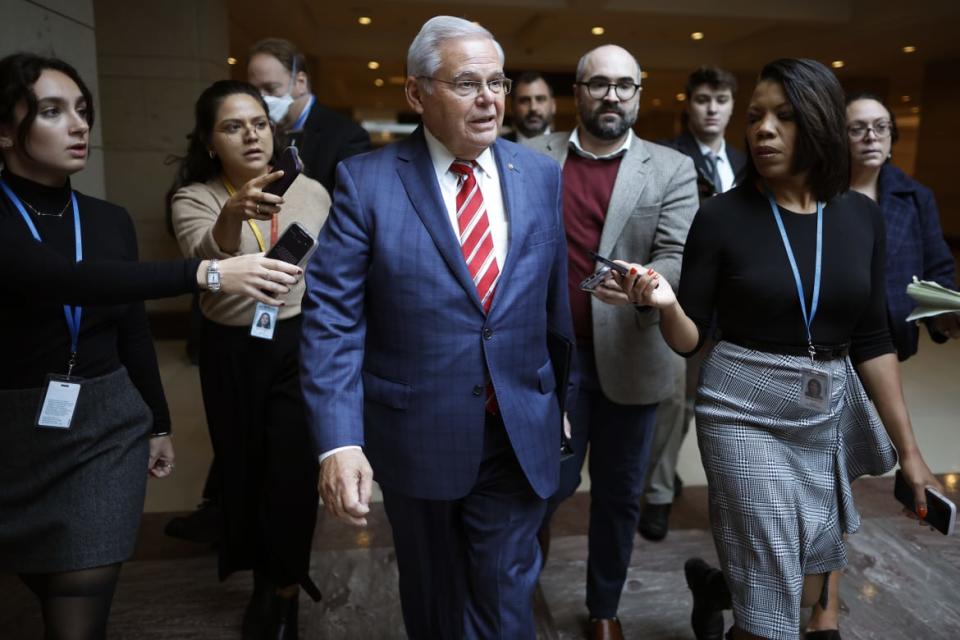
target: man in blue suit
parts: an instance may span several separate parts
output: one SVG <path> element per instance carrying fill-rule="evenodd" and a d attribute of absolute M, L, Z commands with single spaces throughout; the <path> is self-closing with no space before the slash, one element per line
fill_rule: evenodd
<path fill-rule="evenodd" d="M 302 345 L 302 387 L 321 463 L 320 488 L 328 512 L 356 525 L 365 525 L 373 475 L 381 486 L 396 546 L 404 621 L 410 638 L 534 638 L 531 599 L 541 563 L 535 533 L 558 482 L 561 417 L 547 341 L 548 327 L 572 342 L 559 166 L 550 158 L 497 138 L 510 82 L 503 75 L 503 51 L 488 31 L 463 19 L 436 16 L 425 24 L 408 51 L 406 97 L 424 123 L 409 139 L 340 163 L 331 213 L 307 272 Z"/>

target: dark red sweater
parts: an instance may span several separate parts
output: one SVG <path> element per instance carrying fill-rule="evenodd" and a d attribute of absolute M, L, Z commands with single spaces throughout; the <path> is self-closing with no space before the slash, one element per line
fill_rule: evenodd
<path fill-rule="evenodd" d="M 573 322 L 578 345 L 589 345 L 593 343 L 590 294 L 579 289 L 579 283 L 594 271 L 594 262 L 587 252 L 598 249 L 607 210 L 622 157 L 598 160 L 582 157 L 570 149 L 563 168 L 563 202 L 564 220 L 568 244 L 568 288 Z"/>

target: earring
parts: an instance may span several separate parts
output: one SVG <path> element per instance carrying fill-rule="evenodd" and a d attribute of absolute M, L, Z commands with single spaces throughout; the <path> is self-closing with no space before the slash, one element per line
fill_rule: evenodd
<path fill-rule="evenodd" d="M 209 150 L 208 151 L 209 156 L 211 159 L 215 158 L 215 152 L 211 149 Z"/>

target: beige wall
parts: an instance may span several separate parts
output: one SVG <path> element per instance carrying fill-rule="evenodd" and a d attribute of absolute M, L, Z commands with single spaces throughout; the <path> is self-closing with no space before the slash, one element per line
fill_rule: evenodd
<path fill-rule="evenodd" d="M 89 195 L 103 198 L 105 193 L 102 130 L 98 84 L 94 13 L 92 0 L 0 0 L 0 57 L 19 51 L 27 51 L 54 56 L 64 59 L 76 68 L 95 96 L 95 109 L 97 116 L 91 139 L 91 152 L 86 169 L 73 178 L 72 183 L 75 188 Z"/>
<path fill-rule="evenodd" d="M 193 105 L 200 92 L 213 81 L 228 76 L 228 17 L 224 0 L 167 0 L 160 2 L 141 0 L 93 0 L 97 23 L 96 39 L 103 121 L 104 160 L 107 178 L 107 197 L 130 211 L 135 223 L 143 259 L 166 259 L 180 257 L 176 244 L 166 231 L 164 197 L 176 169 L 167 159 L 186 150 L 186 136 L 193 126 Z M 154 312 L 187 309 L 189 297 L 148 302 L 148 308 Z"/>

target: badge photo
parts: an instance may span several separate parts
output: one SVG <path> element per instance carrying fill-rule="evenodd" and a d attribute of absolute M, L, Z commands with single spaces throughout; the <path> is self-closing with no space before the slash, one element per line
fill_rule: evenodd
<path fill-rule="evenodd" d="M 800 406 L 822 413 L 828 413 L 830 409 L 831 387 L 831 377 L 829 373 L 810 369 L 801 369 L 799 402 Z"/>
<path fill-rule="evenodd" d="M 273 340 L 278 317 L 279 308 L 261 303 L 257 303 L 253 316 L 250 329 L 250 336 L 267 340 Z"/>

